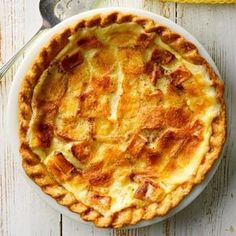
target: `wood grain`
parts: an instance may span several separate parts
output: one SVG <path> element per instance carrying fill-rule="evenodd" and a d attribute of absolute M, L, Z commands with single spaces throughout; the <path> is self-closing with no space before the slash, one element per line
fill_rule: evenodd
<path fill-rule="evenodd" d="M 184 233 L 187 235 L 236 235 L 235 228 L 235 214 L 232 213 L 236 201 L 234 197 L 236 188 L 235 187 L 236 183 L 234 171 L 236 166 L 236 161 L 233 154 L 236 150 L 233 144 L 235 141 L 235 122 L 232 123 L 229 129 L 230 137 L 226 153 L 216 174 L 207 188 L 193 204 L 174 218 L 176 227 L 176 235 L 181 235 Z M 231 23 L 236 20 L 236 6 L 232 5 L 216 6 L 218 5 L 210 6 L 205 5 L 199 6 L 197 11 L 190 5 L 178 5 L 178 13 L 177 22 L 199 39 L 208 51 L 217 65 L 224 81 L 225 81 L 226 99 L 228 106 L 229 117 L 235 121 L 235 104 L 235 90 L 236 82 L 234 78 L 235 71 L 234 60 L 233 58 L 236 52 L 236 48 L 234 47 L 236 30 Z M 197 24 L 196 19 L 203 19 L 201 24 Z M 191 225 L 191 227 L 186 227 L 186 224 Z"/>
<path fill-rule="evenodd" d="M 197 38 L 203 44 L 215 61 L 226 84 L 226 99 L 230 119 L 229 138 L 226 153 L 216 174 L 206 189 L 191 205 L 175 216 L 159 224 L 139 229 L 124 230 L 96 229 L 90 226 L 80 224 L 54 211 L 39 198 L 25 182 L 20 173 L 19 168 L 7 142 L 6 123 L 6 110 L 7 98 L 11 82 L 14 74 L 19 65 L 20 59 L 0 83 L 0 197 L 1 201 L 0 210 L 0 235 L 6 236 L 15 235 L 33 236 L 38 235 L 54 235 L 109 236 L 183 236 L 231 236 L 236 235 L 236 161 L 235 157 L 236 153 L 235 141 L 236 137 L 236 81 L 235 77 L 236 73 L 235 59 L 236 51 L 235 43 L 236 33 L 236 5 L 198 5 L 167 3 L 161 3 L 157 0 L 102 0 L 97 7 L 112 6 L 117 6 L 139 8 L 145 9 L 164 16 L 180 24 Z M 6 61 L 40 27 L 41 21 L 38 9 L 38 1 L 26 0 L 0 0 L 0 63 Z"/>
<path fill-rule="evenodd" d="M 20 59 L 12 68 L 1 82 L 0 87 L 0 157 L 0 195 L 1 199 L 0 216 L 0 235 L 6 236 L 11 235 L 36 235 L 40 236 L 45 235 L 59 235 L 60 229 L 60 214 L 56 212 L 43 202 L 34 192 L 25 181 L 21 173 L 14 157 L 7 142 L 7 134 L 5 129 L 6 125 L 6 110 L 7 98 L 12 79 L 15 72 L 19 65 Z M 37 7 L 31 1 L 15 0 L 0 0 L 1 11 L 0 15 L 1 31 L 1 53 L 3 62 L 7 60 L 17 49 L 21 47 L 26 39 L 27 29 L 30 30 L 31 21 L 34 22 L 34 16 L 32 13 L 32 9 Z M 31 34 L 34 33 L 32 29 Z M 28 36 L 30 33 L 28 30 Z"/>

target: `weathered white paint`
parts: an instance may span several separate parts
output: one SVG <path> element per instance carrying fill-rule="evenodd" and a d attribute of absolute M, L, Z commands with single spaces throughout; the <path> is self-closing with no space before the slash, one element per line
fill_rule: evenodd
<path fill-rule="evenodd" d="M 19 64 L 19 60 L 0 83 L 0 210 L 0 235 L 7 236 L 63 235 L 100 236 L 154 236 L 158 235 L 163 236 L 200 236 L 231 236 L 236 235 L 236 149 L 235 145 L 236 135 L 236 69 L 235 62 L 236 48 L 235 44 L 236 32 L 236 5 L 200 5 L 161 3 L 157 0 L 100 0 L 99 7 L 110 6 L 116 6 L 142 8 L 165 16 L 181 25 L 195 36 L 206 48 L 215 61 L 226 84 L 226 95 L 230 115 L 232 121 L 229 129 L 230 137 L 228 148 L 217 173 L 205 191 L 188 207 L 177 215 L 162 223 L 140 229 L 126 230 L 105 230 L 79 224 L 66 217 L 62 216 L 47 205 L 31 190 L 19 172 L 19 168 L 6 140 L 6 106 L 8 93 L 13 76 Z M 37 5 L 39 1 L 25 0 L 0 0 L 0 63 L 5 61 L 42 25 Z"/>

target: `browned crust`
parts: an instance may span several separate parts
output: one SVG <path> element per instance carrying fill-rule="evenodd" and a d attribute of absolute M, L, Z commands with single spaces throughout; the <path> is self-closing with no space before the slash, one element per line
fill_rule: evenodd
<path fill-rule="evenodd" d="M 178 205 L 185 196 L 189 194 L 194 185 L 201 182 L 214 163 L 218 158 L 222 150 L 226 135 L 226 121 L 225 106 L 223 96 L 224 87 L 223 84 L 206 60 L 199 54 L 195 45 L 188 41 L 178 34 L 171 31 L 166 27 L 154 22 L 153 20 L 126 13 L 114 12 L 102 15 L 96 15 L 86 19 L 81 20 L 72 27 L 63 31 L 52 38 L 48 45 L 42 49 L 24 79 L 22 83 L 19 95 L 19 124 L 20 150 L 23 160 L 23 167 L 28 176 L 37 184 L 40 186 L 43 191 L 57 200 L 57 202 L 67 207 L 72 211 L 80 214 L 81 218 L 85 220 L 94 222 L 97 227 L 112 227 L 117 228 L 126 225 L 132 225 L 142 220 L 149 220 L 156 216 L 166 215 L 171 209 Z M 146 32 L 154 32 L 160 36 L 163 41 L 177 51 L 187 60 L 194 64 L 203 65 L 207 70 L 217 92 L 217 96 L 222 106 L 222 110 L 219 116 L 215 118 L 212 124 L 212 135 L 210 141 L 210 150 L 206 155 L 198 169 L 196 177 L 181 185 L 168 195 L 159 203 L 154 203 L 142 208 L 136 208 L 130 207 L 122 210 L 109 217 L 105 217 L 93 209 L 86 206 L 77 200 L 72 193 L 69 192 L 59 184 L 55 180 L 40 161 L 39 157 L 32 152 L 27 141 L 26 136 L 32 114 L 31 105 L 32 96 L 34 88 L 42 72 L 48 67 L 50 63 L 57 54 L 68 42 L 68 37 L 82 27 L 92 27 L 97 25 L 104 26 L 114 23 L 122 23 L 125 22 L 135 22 L 143 27 Z"/>

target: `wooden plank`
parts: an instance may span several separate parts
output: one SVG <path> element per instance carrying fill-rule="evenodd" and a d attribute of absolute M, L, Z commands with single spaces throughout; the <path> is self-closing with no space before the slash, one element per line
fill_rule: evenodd
<path fill-rule="evenodd" d="M 227 151 L 216 174 L 204 192 L 188 207 L 170 220 L 170 232 L 175 232 L 175 235 L 235 235 L 236 203 L 235 197 L 236 187 L 236 181 L 234 171 L 236 167 L 236 162 L 235 155 L 236 149 L 233 144 L 236 138 L 235 122 L 232 123 L 230 138 Z M 235 105 L 236 97 L 236 82 L 235 78 L 236 70 L 234 59 L 236 53 L 235 42 L 236 29 L 232 26 L 232 22 L 236 22 L 236 6 L 232 5 L 216 6 L 202 5 L 196 6 L 185 4 L 179 4 L 177 10 L 177 23 L 183 26 L 197 38 L 206 48 L 216 63 L 225 82 L 226 90 L 226 96 L 229 112 L 233 122 L 236 117 Z"/>
<path fill-rule="evenodd" d="M 43 202 L 33 191 L 24 180 L 16 160 L 10 149 L 9 145 L 6 138 L 7 134 L 5 129 L 6 125 L 6 107 L 8 94 L 12 79 L 19 65 L 18 61 L 12 68 L 4 79 L 0 83 L 0 133 L 0 156 L 0 187 L 1 205 L 0 209 L 1 213 L 0 220 L 0 235 L 6 236 L 11 235 L 58 235 L 60 230 L 59 221 L 60 223 L 60 214 L 56 212 Z M 39 18 L 34 18 L 34 14 L 32 14 L 32 9 L 37 9 L 37 2 L 18 0 L 0 0 L 1 12 L 0 16 L 1 32 L 1 55 L 3 63 L 19 48 L 23 45 L 27 30 L 33 29 L 31 22 L 35 22 Z"/>

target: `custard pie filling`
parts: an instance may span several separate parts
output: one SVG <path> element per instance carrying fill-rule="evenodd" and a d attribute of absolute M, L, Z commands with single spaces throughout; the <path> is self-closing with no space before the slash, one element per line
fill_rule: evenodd
<path fill-rule="evenodd" d="M 48 67 L 44 70 L 33 89 L 31 104 L 32 114 L 26 136 L 30 148 L 44 166 L 50 176 L 81 203 L 95 210 L 104 217 L 109 217 L 127 208 L 144 208 L 153 203 L 161 203 L 172 192 L 186 183 L 191 182 L 195 185 L 195 178 L 199 168 L 210 149 L 210 144 L 213 131 L 212 123 L 221 113 L 223 108 L 215 87 L 205 66 L 201 64 L 194 64 L 168 44 L 163 41 L 160 36 L 154 32 L 146 32 L 142 25 L 135 22 L 125 22 L 123 23 L 113 23 L 106 26 L 82 27 L 70 36 L 67 44 L 54 58 Z"/>

